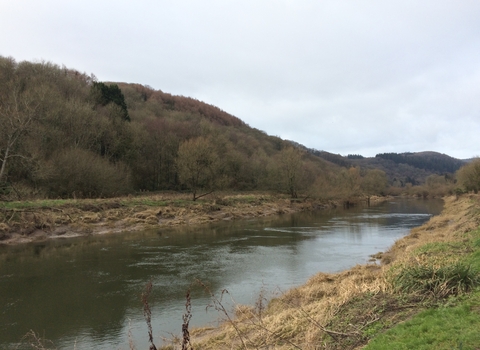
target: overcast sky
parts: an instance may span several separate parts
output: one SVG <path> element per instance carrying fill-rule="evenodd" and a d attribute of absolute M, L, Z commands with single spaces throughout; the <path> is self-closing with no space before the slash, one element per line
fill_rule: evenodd
<path fill-rule="evenodd" d="M 423 0 L 419 1 L 355 0 L 150 0 L 122 1 L 82 0 L 0 0 L 0 55 L 11 56 L 17 60 L 48 61 L 97 76 L 100 81 L 140 83 L 168 93 L 193 97 L 218 107 L 238 117 L 251 126 L 282 138 L 296 141 L 308 147 L 340 154 L 361 154 L 369 157 L 382 152 L 436 151 L 460 158 L 467 158 L 480 155 L 480 0 Z"/>

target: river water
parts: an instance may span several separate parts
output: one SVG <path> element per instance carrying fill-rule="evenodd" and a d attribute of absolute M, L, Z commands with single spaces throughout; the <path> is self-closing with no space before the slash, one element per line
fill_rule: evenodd
<path fill-rule="evenodd" d="M 254 304 L 261 293 L 269 298 L 303 283 L 317 272 L 337 272 L 368 261 L 369 255 L 385 250 L 412 228 L 421 224 L 442 210 L 442 201 L 401 199 L 366 208 L 298 213 L 270 218 L 218 223 L 212 225 L 67 239 L 58 239 L 40 243 L 0 248 L 0 349 L 17 349 L 22 336 L 31 330 L 52 341 L 57 349 L 129 349 L 129 338 L 133 340 L 138 349 L 147 349 L 148 333 L 140 297 L 147 283 L 151 280 L 153 287 L 150 302 L 152 310 L 152 326 L 156 345 L 180 333 L 187 289 L 192 291 L 192 326 L 217 325 L 222 316 L 212 308 L 206 308 L 212 301 L 205 291 L 193 282 L 197 279 L 208 285 L 211 290 L 219 299 L 224 289 L 223 304 L 230 309 L 236 304 Z"/>

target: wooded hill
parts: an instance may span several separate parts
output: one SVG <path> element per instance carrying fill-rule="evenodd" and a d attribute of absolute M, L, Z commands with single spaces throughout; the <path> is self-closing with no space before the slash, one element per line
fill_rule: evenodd
<path fill-rule="evenodd" d="M 378 154 L 374 157 L 364 157 L 360 155 L 354 154 L 343 157 L 343 156 L 322 151 L 311 150 L 312 153 L 324 159 L 343 167 L 351 167 L 359 166 L 366 169 L 379 169 L 385 172 L 389 180 L 390 185 L 395 186 L 403 187 L 407 184 L 416 185 L 420 185 L 425 184 L 427 178 L 432 175 L 442 175 L 450 177 L 466 163 L 466 161 L 454 158 L 447 155 L 436 152 L 430 152 L 384 153 Z"/>
<path fill-rule="evenodd" d="M 192 191 L 197 198 L 203 191 L 220 190 L 275 190 L 289 192 L 292 196 L 312 185 L 318 174 L 330 174 L 336 171 L 334 167 L 293 147 L 287 142 L 250 127 L 239 119 L 215 107 L 191 98 L 175 96 L 137 84 L 112 83 L 98 82 L 95 77 L 47 62 L 36 63 L 18 62 L 11 58 L 0 57 L 0 185 L 3 197 L 23 198 L 33 196 L 60 197 L 92 197 L 120 195 L 140 191 L 157 191 L 161 190 Z"/>
<path fill-rule="evenodd" d="M 392 176 L 390 164 L 397 164 L 395 159 L 375 158 L 379 163 L 330 156 L 325 152 L 316 152 L 250 127 L 241 120 L 214 106 L 188 97 L 176 96 L 138 84 L 100 82 L 93 76 L 47 62 L 17 62 L 12 58 L 0 57 L 0 199 L 22 199 L 34 197 L 66 198 L 79 197 L 107 197 L 143 191 L 190 191 L 194 199 L 213 190 L 247 191 L 256 190 L 271 190 L 287 193 L 294 197 L 300 194 L 328 199 L 383 193 L 387 185 L 384 171 Z"/>

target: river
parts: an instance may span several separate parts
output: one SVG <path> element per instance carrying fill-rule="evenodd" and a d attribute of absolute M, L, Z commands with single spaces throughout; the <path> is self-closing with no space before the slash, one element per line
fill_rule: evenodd
<path fill-rule="evenodd" d="M 222 316 L 208 306 L 212 300 L 205 291 L 193 282 L 197 279 L 208 285 L 218 298 L 224 289 L 223 304 L 231 310 L 235 304 L 254 304 L 261 294 L 269 298 L 301 284 L 317 272 L 337 272 L 368 261 L 370 255 L 387 249 L 413 227 L 418 226 L 441 211 L 443 202 L 434 200 L 398 199 L 370 207 L 300 213 L 253 220 L 220 223 L 204 226 L 54 240 L 16 246 L 0 246 L 0 349 L 24 349 L 17 344 L 29 330 L 33 330 L 43 337 L 52 341 L 57 349 L 129 349 L 129 336 L 138 349 L 147 349 L 148 335 L 140 297 L 147 283 L 151 280 L 153 287 L 150 302 L 152 309 L 152 325 L 155 343 L 162 344 L 162 339 L 180 334 L 187 290 L 192 289 L 192 326 L 217 325 Z"/>

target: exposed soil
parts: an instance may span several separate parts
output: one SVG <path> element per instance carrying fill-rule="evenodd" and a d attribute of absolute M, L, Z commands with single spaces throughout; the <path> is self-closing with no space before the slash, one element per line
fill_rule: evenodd
<path fill-rule="evenodd" d="M 184 225 L 195 225 L 224 220 L 237 220 L 292 213 L 307 210 L 315 210 L 334 207 L 342 204 L 342 202 L 321 202 L 310 199 L 291 199 L 284 196 L 265 194 L 251 194 L 211 195 L 195 202 L 185 195 L 171 194 L 157 194 L 141 196 L 110 199 L 55 201 L 42 201 L 9 203 L 9 206 L 0 207 L 0 244 L 18 244 L 55 238 L 103 234 Z"/>

